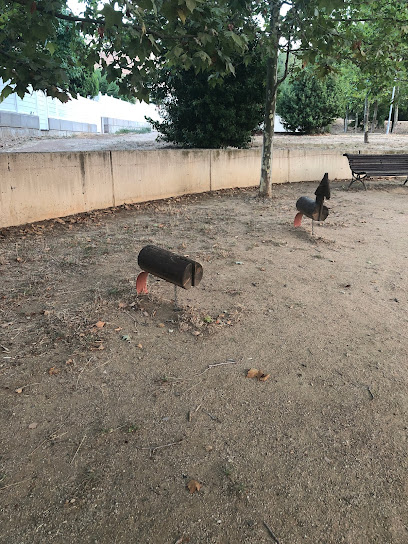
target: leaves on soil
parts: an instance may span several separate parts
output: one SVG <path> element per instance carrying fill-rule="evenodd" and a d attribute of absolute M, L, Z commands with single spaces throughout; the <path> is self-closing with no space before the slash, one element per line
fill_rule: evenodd
<path fill-rule="evenodd" d="M 202 487 L 200 483 L 196 480 L 192 479 L 187 483 L 187 487 L 189 490 L 191 495 L 192 494 L 199 491 L 200 491 L 201 487 Z"/>
<path fill-rule="evenodd" d="M 260 381 L 266 381 L 269 379 L 270 375 L 271 374 L 265 374 L 262 370 L 254 369 L 256 368 L 252 368 L 248 370 L 246 378 L 255 378 L 259 380 Z"/>

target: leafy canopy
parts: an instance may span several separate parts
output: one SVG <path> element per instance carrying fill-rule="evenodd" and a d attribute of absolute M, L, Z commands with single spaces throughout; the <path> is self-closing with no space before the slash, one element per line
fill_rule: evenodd
<path fill-rule="evenodd" d="M 118 81 L 121 94 L 136 94 L 141 98 L 148 99 L 148 91 L 144 83 L 151 73 L 164 63 L 170 66 L 181 66 L 187 69 L 192 68 L 196 73 L 211 68 L 215 78 L 235 71 L 230 56 L 238 50 L 243 51 L 248 39 L 236 23 L 230 2 L 213 0 L 108 0 L 102 6 L 95 0 L 84 0 L 84 16 L 75 16 L 67 9 L 66 0 L 0 0 L 0 77 L 9 83 L 3 91 L 3 97 L 14 90 L 22 97 L 29 86 L 46 91 L 51 96 L 67 100 L 67 94 L 72 88 L 66 69 L 62 64 L 58 49 L 58 31 L 61 21 L 69 22 L 77 33 L 82 33 L 86 37 L 87 49 L 82 58 L 83 65 L 92 68 L 98 63 L 105 70 L 109 81 Z"/>

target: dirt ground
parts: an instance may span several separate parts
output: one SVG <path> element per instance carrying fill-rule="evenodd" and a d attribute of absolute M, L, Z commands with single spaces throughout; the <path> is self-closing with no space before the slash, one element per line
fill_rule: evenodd
<path fill-rule="evenodd" d="M 329 219 L 313 228 L 307 219 L 298 230 L 293 227 L 296 198 L 314 193 L 316 183 L 290 184 L 276 187 L 271 201 L 258 200 L 256 190 L 230 191 L 107 210 L 0 231 L 0 542 L 6 544 L 291 544 L 406 544 L 408 540 L 408 341 L 408 255 L 406 202 L 408 187 L 395 179 L 371 182 L 367 192 L 358 187 L 346 192 L 347 182 L 333 183 Z M 151 243 L 191 257 L 203 264 L 204 275 L 199 287 L 177 291 L 179 311 L 174 311 L 174 288 L 150 276 L 148 295 L 136 296 L 137 257 L 141 247 Z M 252 367 L 270 376 L 266 381 L 245 377 Z"/>
<path fill-rule="evenodd" d="M 0 141 L 0 152 L 63 152 L 115 150 L 146 150 L 164 147 L 173 147 L 168 144 L 157 140 L 158 135 L 157 131 L 145 134 L 81 134 L 70 137 L 56 137 L 52 138 L 40 137 L 28 137 L 24 136 L 9 138 L 3 137 Z M 396 152 L 406 152 L 408 145 L 408 135 L 375 133 L 369 135 L 369 144 L 364 144 L 362 133 L 347 132 L 349 133 L 316 135 L 312 136 L 302 136 L 290 134 L 275 134 L 274 145 L 277 149 L 293 147 L 298 148 L 313 148 L 338 149 L 342 152 L 363 152 L 367 153 L 388 150 Z M 251 147 L 262 147 L 262 136 L 254 136 Z"/>

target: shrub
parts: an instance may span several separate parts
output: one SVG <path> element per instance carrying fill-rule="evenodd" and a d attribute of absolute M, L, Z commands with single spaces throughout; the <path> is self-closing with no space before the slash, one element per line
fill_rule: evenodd
<path fill-rule="evenodd" d="M 246 64 L 242 61 L 236 65 L 236 75 L 227 76 L 221 84 L 213 85 L 207 74 L 203 73 L 196 74 L 193 69 L 176 71 L 167 69 L 161 72 L 160 79 L 153 94 L 153 100 L 160 104 L 160 111 L 163 121 L 155 121 L 147 119 L 161 134 L 160 139 L 187 148 L 224 148 L 230 146 L 241 148 L 247 147 L 251 140 L 251 133 L 261 124 L 263 115 L 265 69 L 259 53 L 253 53 L 250 63 Z"/>
<path fill-rule="evenodd" d="M 324 133 L 336 117 L 341 115 L 343 107 L 342 90 L 334 76 L 327 76 L 323 79 L 317 76 L 312 69 L 304 69 L 296 76 L 283 85 L 277 101 L 277 113 L 281 116 L 284 127 L 291 131 L 298 131 L 305 134 Z"/>

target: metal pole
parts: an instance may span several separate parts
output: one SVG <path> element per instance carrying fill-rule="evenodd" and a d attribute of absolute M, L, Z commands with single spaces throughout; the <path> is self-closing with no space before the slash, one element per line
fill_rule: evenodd
<path fill-rule="evenodd" d="M 180 309 L 178 305 L 178 296 L 177 285 L 174 285 L 174 311 L 180 311 Z"/>
<path fill-rule="evenodd" d="M 387 136 L 389 134 L 391 121 L 392 112 L 394 99 L 396 87 L 394 85 L 393 89 L 392 94 L 390 107 L 388 121 L 386 132 Z"/>

